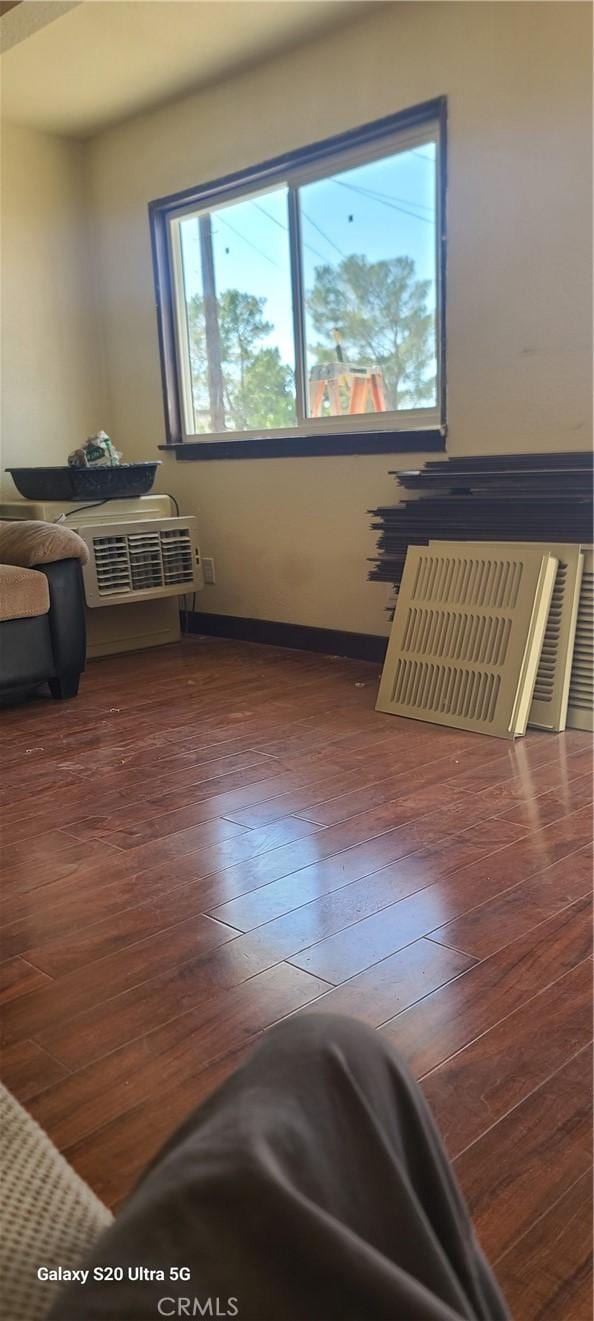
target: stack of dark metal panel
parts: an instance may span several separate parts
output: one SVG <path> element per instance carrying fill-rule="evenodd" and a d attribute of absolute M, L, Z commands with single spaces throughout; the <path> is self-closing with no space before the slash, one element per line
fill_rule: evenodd
<path fill-rule="evenodd" d="M 593 505 L 593 454 L 587 451 L 558 454 L 528 454 L 481 456 L 430 461 L 421 469 L 396 472 L 398 504 L 372 509 L 372 528 L 379 532 L 376 558 L 371 559 L 370 580 L 400 585 L 408 545 L 425 545 L 432 539 L 592 543 Z"/>

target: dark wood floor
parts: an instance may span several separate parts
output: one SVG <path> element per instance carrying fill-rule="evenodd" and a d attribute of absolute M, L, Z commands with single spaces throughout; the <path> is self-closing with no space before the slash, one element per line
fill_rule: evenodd
<path fill-rule="evenodd" d="M 471 1207 L 478 1233 L 509 1297 L 515 1321 L 590 1321 L 591 1112 L 590 1108 L 592 799 L 590 738 L 573 730 L 559 737 L 533 732 L 515 745 L 374 713 L 378 667 L 357 662 L 195 638 L 176 647 L 90 663 L 78 700 L 62 705 L 43 698 L 3 713 L 3 909 L 0 935 L 3 1078 L 104 1200 L 116 1207 L 145 1163 L 179 1119 L 226 1076 L 261 1032 L 285 1015 L 325 1008 L 356 1015 L 380 1030 L 405 1054 L 424 1087 Z"/>

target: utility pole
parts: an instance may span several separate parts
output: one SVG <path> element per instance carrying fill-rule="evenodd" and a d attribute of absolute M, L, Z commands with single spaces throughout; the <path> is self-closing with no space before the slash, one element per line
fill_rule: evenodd
<path fill-rule="evenodd" d="M 224 431 L 225 423 L 223 380 L 221 361 L 221 349 L 216 290 L 211 218 L 210 213 L 199 217 L 199 233 L 205 324 L 206 345 L 208 369 L 208 388 L 212 430 L 216 433 Z"/>

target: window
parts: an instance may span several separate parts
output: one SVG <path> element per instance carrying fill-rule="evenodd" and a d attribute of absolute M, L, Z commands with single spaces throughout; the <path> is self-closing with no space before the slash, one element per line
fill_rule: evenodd
<path fill-rule="evenodd" d="M 228 453 L 300 453 L 443 448 L 444 270 L 443 208 L 444 182 L 444 101 L 437 101 L 214 184 L 150 204 L 168 443 L 187 447 L 179 457 L 226 457 Z"/>

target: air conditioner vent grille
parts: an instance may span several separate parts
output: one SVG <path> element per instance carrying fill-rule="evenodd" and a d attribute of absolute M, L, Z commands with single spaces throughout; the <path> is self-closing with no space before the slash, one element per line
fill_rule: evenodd
<path fill-rule="evenodd" d="M 128 536 L 128 549 L 131 568 L 132 590 L 145 590 L 162 586 L 163 582 L 163 576 L 160 545 L 160 534 L 157 530 L 153 532 L 137 533 Z"/>
<path fill-rule="evenodd" d="M 93 541 L 98 591 L 102 595 L 110 595 L 130 591 L 132 586 L 131 571 L 128 553 L 127 540 L 125 536 L 97 536 Z"/>
<path fill-rule="evenodd" d="M 191 583 L 193 578 L 193 556 L 192 541 L 188 530 L 184 528 L 161 532 L 161 549 L 163 565 L 164 580 L 166 584 L 177 583 Z"/>
<path fill-rule="evenodd" d="M 83 570 L 87 603 L 91 606 L 133 599 L 182 594 L 196 590 L 201 584 L 198 555 L 195 549 L 194 519 L 173 518 L 122 523 L 110 526 L 88 525 L 79 529 L 90 550 L 90 560 Z"/>

